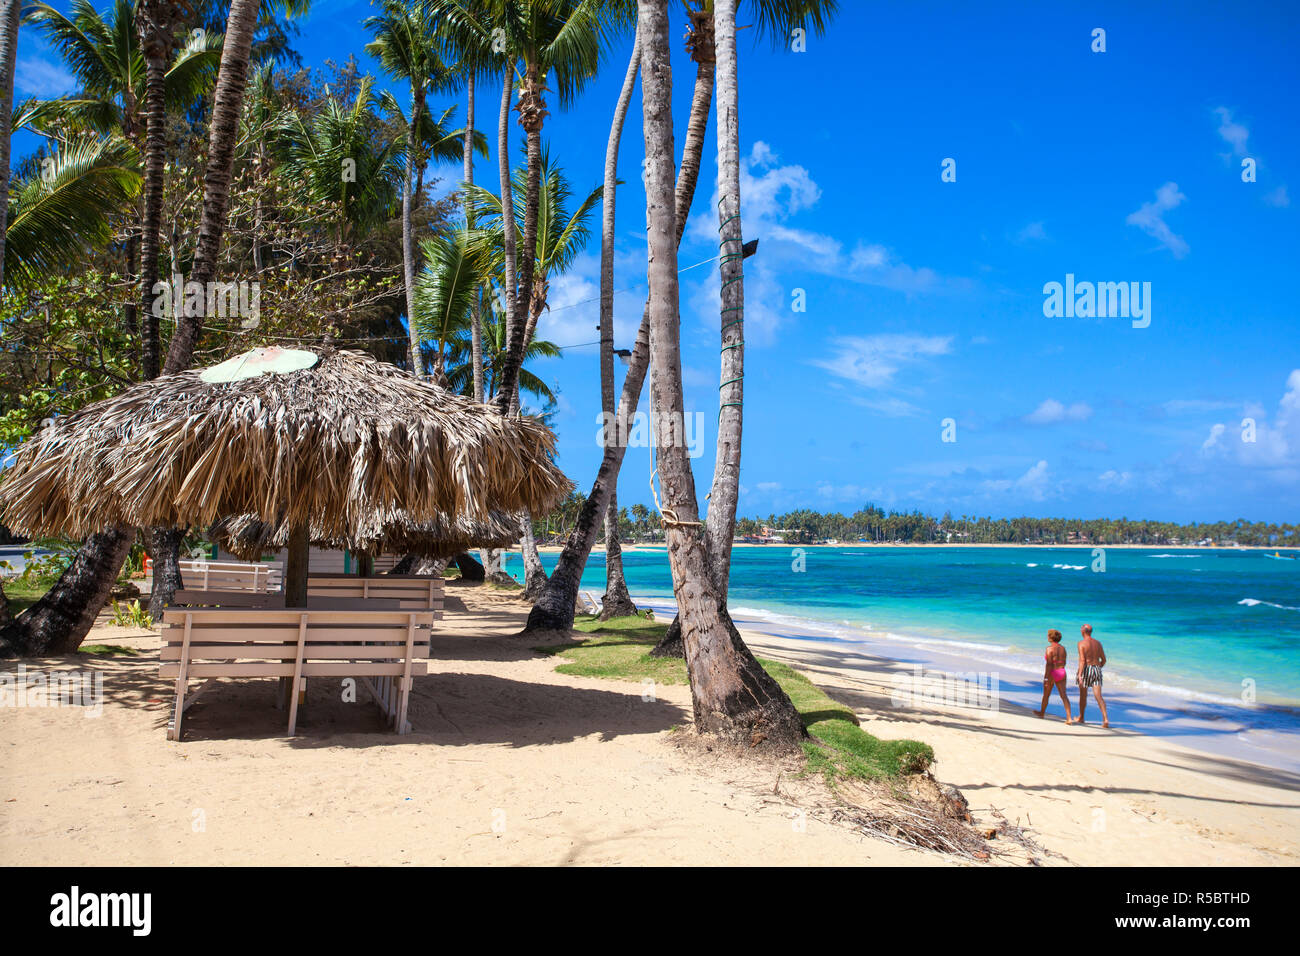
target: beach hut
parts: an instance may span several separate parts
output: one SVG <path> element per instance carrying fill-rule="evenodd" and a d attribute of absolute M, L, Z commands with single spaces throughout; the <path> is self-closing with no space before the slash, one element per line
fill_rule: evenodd
<path fill-rule="evenodd" d="M 413 546 L 431 526 L 450 536 L 478 527 L 499 530 L 510 513 L 548 511 L 572 486 L 553 461 L 554 434 L 534 419 L 508 417 L 363 353 L 326 347 L 313 350 L 258 348 L 213 367 L 160 376 L 54 422 L 17 449 L 0 489 L 0 512 L 14 532 L 30 535 L 58 533 L 78 537 L 113 528 L 204 527 L 241 515 L 278 530 L 286 544 L 285 595 L 287 607 L 305 607 L 309 540 Z"/>

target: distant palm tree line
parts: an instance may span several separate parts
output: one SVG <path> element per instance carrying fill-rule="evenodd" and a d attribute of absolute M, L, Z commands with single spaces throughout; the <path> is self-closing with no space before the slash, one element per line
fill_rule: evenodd
<path fill-rule="evenodd" d="M 877 543 L 1065 544 L 1183 546 L 1205 543 L 1220 546 L 1300 547 L 1300 524 L 1238 520 L 1230 521 L 1180 523 L 1137 519 L 1083 519 L 1030 517 L 1000 518 L 944 515 L 939 518 L 919 512 L 888 511 L 869 504 L 849 516 L 839 512 L 823 513 L 807 509 L 736 520 L 736 538 L 774 539 L 797 544 L 833 541 L 851 543 L 862 541 Z M 619 510 L 619 536 L 625 541 L 662 541 L 660 516 L 639 502 Z M 563 539 L 581 509 L 586 497 L 576 492 L 549 515 L 537 521 L 538 538 Z"/>

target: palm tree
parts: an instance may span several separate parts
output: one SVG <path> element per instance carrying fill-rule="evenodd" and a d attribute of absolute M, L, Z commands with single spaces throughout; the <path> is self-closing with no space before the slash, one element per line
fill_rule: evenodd
<path fill-rule="evenodd" d="M 399 181 L 403 174 L 403 148 L 400 139 L 386 139 L 375 134 L 380 122 L 375 107 L 396 108 L 396 102 L 385 94 L 375 94 L 371 77 L 363 77 L 350 104 L 327 91 L 322 105 L 307 118 L 297 111 L 288 114 L 276 145 L 282 161 L 280 173 L 289 182 L 295 184 L 308 202 L 327 205 L 332 211 L 336 255 L 341 255 L 354 237 L 388 221 L 399 196 Z"/>
<path fill-rule="evenodd" d="M 711 585 L 688 450 L 682 441 L 662 441 L 656 436 L 667 542 L 684 639 L 696 730 L 714 733 L 753 747 L 792 748 L 805 736 L 801 719 L 787 695 L 761 667 L 744 644 Z M 681 379 L 675 205 L 673 182 L 673 137 L 666 0 L 638 0 L 643 65 L 643 119 L 646 159 L 647 229 L 653 363 L 650 403 L 658 418 L 683 414 L 684 402 Z"/>
<path fill-rule="evenodd" d="M 713 22 L 716 57 L 718 164 L 721 303 L 721 365 L 720 408 L 714 472 L 704 536 L 713 584 L 720 598 L 725 603 L 739 490 L 744 364 L 744 328 L 743 235 L 741 215 L 736 0 L 713 0 Z M 757 21 L 760 31 L 768 31 L 775 42 L 787 42 L 796 27 L 823 34 L 836 10 L 838 0 L 758 0 L 750 13 Z"/>
<path fill-rule="evenodd" d="M 167 66 L 174 40 L 176 8 L 163 0 L 137 0 L 136 19 L 145 71 L 145 127 L 144 195 L 140 242 L 140 274 L 142 327 L 142 372 L 145 379 L 155 378 L 160 370 L 159 322 L 153 311 L 153 288 L 159 277 L 159 254 L 166 152 L 167 90 Z"/>
<path fill-rule="evenodd" d="M 10 185 L 4 246 L 4 272 L 9 286 L 21 286 L 45 274 L 63 271 L 68 263 L 83 259 L 88 249 L 106 245 L 113 235 L 112 220 L 129 211 L 139 191 L 138 156 L 133 146 L 120 137 L 98 137 L 87 132 L 48 157 L 33 156 L 19 166 Z"/>
<path fill-rule="evenodd" d="M 257 26 L 261 0 L 231 0 L 211 111 L 208 157 L 204 173 L 204 199 L 190 279 L 205 286 L 216 276 L 217 260 L 224 229 L 244 92 L 247 82 L 253 34 Z M 163 372 L 172 373 L 188 367 L 202 327 L 202 316 L 178 317 Z M 310 0 L 268 0 L 268 6 L 276 6 L 291 16 L 302 15 L 310 6 Z"/>
<path fill-rule="evenodd" d="M 627 447 L 625 442 L 606 443 L 598 471 L 581 513 L 551 574 L 549 583 L 535 602 L 525 630 L 567 630 L 572 627 L 577 594 L 583 570 L 608 507 Z M 698 10 L 692 10 L 685 44 L 696 66 L 695 82 L 675 191 L 676 239 L 680 243 L 695 193 L 712 98 L 714 72 L 713 65 L 712 19 Z M 649 305 L 647 301 L 624 379 L 615 420 L 618 424 L 630 422 L 636 411 L 649 363 Z"/>
<path fill-rule="evenodd" d="M 515 108 L 525 134 L 528 160 L 524 207 L 523 244 L 525 251 L 535 248 L 540 183 L 541 135 L 547 113 L 545 94 L 552 91 L 561 106 L 567 106 L 597 69 L 603 44 L 628 20 L 628 4 L 583 0 L 496 0 L 472 10 L 460 0 L 431 0 L 429 4 L 459 48 L 481 50 L 484 59 L 498 48 L 504 58 L 502 107 L 498 127 L 498 150 L 502 201 L 513 207 L 511 175 L 509 168 L 508 119 L 510 95 L 518 78 L 519 95 Z M 518 263 L 514 220 L 505 220 L 505 282 L 509 348 L 502 389 L 496 397 L 504 409 L 517 405 L 514 387 L 526 340 L 526 318 L 533 293 L 534 263 L 529 255 Z"/>
<path fill-rule="evenodd" d="M 21 9 L 21 0 L 3 0 L 0 10 L 0 200 L 0 234 L 0 289 L 4 288 L 4 263 L 5 253 L 4 240 L 7 222 L 10 156 L 11 121 L 13 109 L 13 91 L 16 62 L 17 38 Z M 8 621 L 8 606 L 0 589 L 0 626 Z"/>
<path fill-rule="evenodd" d="M 607 143 L 604 173 L 600 287 L 599 352 L 602 410 L 605 427 L 603 442 L 606 446 L 616 438 L 608 432 L 615 412 L 614 342 L 613 335 L 614 264 L 614 242 L 618 152 L 623 128 L 640 65 L 640 41 L 635 41 L 615 110 Z M 624 578 L 618 528 L 617 487 L 611 487 L 605 518 L 606 573 L 607 583 L 600 614 L 602 620 L 637 613 Z"/>
<path fill-rule="evenodd" d="M 473 147 L 470 132 L 475 128 L 476 88 L 480 75 L 486 76 L 497 71 L 499 58 L 489 49 L 484 49 L 470 37 L 468 43 L 459 42 L 466 39 L 453 23 L 448 27 L 440 21 L 438 31 L 448 53 L 455 57 L 455 71 L 465 81 L 466 103 L 466 118 L 462 157 L 463 167 L 463 183 L 468 186 L 474 185 Z M 481 315 L 483 306 L 481 294 L 474 303 L 471 312 L 471 337 L 473 349 L 474 390 L 471 394 L 476 401 L 482 402 L 484 397 L 482 365 L 482 334 Z M 470 8 L 470 15 L 477 18 L 487 18 L 489 0 L 472 1 L 466 5 Z M 466 207 L 466 226 L 472 230 L 475 226 L 472 210 Z"/>
<path fill-rule="evenodd" d="M 492 306 L 482 315 L 482 348 L 485 397 L 490 400 L 499 393 L 508 345 L 503 310 Z M 448 337 L 446 368 L 449 388 L 463 395 L 472 395 L 473 381 L 471 330 L 468 323 L 464 323 Z M 533 396 L 544 405 L 556 402 L 557 396 L 545 381 L 527 367 L 533 360 L 547 358 L 561 358 L 563 354 L 558 346 L 548 340 L 534 339 L 525 351 L 525 360 L 518 379 L 521 393 Z"/>
<path fill-rule="evenodd" d="M 26 654 L 71 652 L 78 647 L 101 609 L 129 548 L 130 534 L 127 529 L 115 529 L 88 537 L 56 584 L 34 605 L 0 631 L 0 644 Z M 204 174 L 204 198 L 191 279 L 205 285 L 215 277 L 219 250 L 225 223 L 232 170 L 253 34 L 261 5 L 260 0 L 231 0 L 213 101 L 207 162 Z M 203 316 L 178 317 L 163 371 L 168 374 L 188 367 L 202 327 Z M 281 5 L 292 14 L 302 12 L 309 6 L 308 0 L 281 0 Z"/>
<path fill-rule="evenodd" d="M 368 18 L 364 25 L 376 38 L 366 46 L 367 52 L 376 57 L 389 75 L 409 82 L 411 93 L 411 111 L 407 126 L 406 167 L 403 174 L 402 193 L 402 238 L 404 277 L 410 345 L 411 369 L 419 375 L 421 368 L 419 337 L 413 318 L 415 314 L 415 268 L 411 205 L 412 177 L 418 156 L 418 126 L 425 111 L 428 94 L 447 85 L 452 77 L 440 55 L 434 21 L 427 5 L 419 0 L 412 3 L 384 0 L 382 14 Z"/>
<path fill-rule="evenodd" d="M 540 153 L 540 184 L 536 216 L 536 241 L 533 259 L 533 289 L 524 326 L 525 356 L 532 342 L 537 324 L 546 308 L 550 277 L 567 269 L 591 235 L 588 223 L 592 209 L 601 196 L 601 189 L 593 189 L 571 214 L 567 208 L 574 192 L 562 171 L 551 162 L 549 151 L 544 149 Z M 501 199 L 478 187 L 466 186 L 468 205 L 482 224 L 479 234 L 485 240 L 483 257 L 495 275 L 504 270 L 506 260 Z M 525 597 L 535 597 L 547 581 L 533 537 L 531 516 L 521 516 L 522 551 L 525 569 Z M 522 198 L 528 169 L 516 169 L 511 193 L 516 228 L 527 214 Z"/>
<path fill-rule="evenodd" d="M 541 315 L 547 309 L 550 278 L 567 270 L 589 240 L 591 212 L 602 195 L 601 187 L 593 188 L 571 212 L 569 207 L 574 195 L 571 183 L 560 168 L 551 159 L 549 149 L 542 149 L 539 165 L 539 187 L 535 229 L 534 282 L 525 322 L 525 346 L 532 340 Z M 501 198 L 480 187 L 466 186 L 467 211 L 471 210 L 479 226 L 475 234 L 484 261 L 494 278 L 501 279 L 506 262 Z M 513 201 L 515 225 L 519 231 L 526 212 L 522 196 L 529 173 L 527 168 L 515 168 L 511 193 Z"/>
<path fill-rule="evenodd" d="M 152 313 L 152 290 L 157 278 L 158 223 L 161 217 L 161 186 L 165 147 L 165 115 L 191 106 L 209 89 L 216 72 L 222 38 L 219 34 L 192 36 L 169 65 L 172 42 L 170 20 L 173 5 L 154 0 L 144 0 L 134 12 L 130 0 L 115 0 L 111 13 L 101 14 L 86 0 L 74 0 L 67 15 L 44 2 L 29 8 L 27 19 L 40 29 L 80 85 L 77 95 L 41 103 L 27 122 L 48 135 L 63 129 L 92 129 L 104 135 L 118 133 L 144 154 L 146 168 L 155 172 L 146 176 L 144 204 L 137 229 L 128 234 L 125 253 L 128 274 L 135 274 L 137 254 L 141 257 L 140 297 L 125 304 L 127 329 L 138 331 L 137 307 L 143 303 L 142 370 L 147 379 L 158 373 L 158 324 Z M 158 112 L 154 144 L 146 145 L 147 110 Z"/>
<path fill-rule="evenodd" d="M 476 303 L 485 278 L 483 264 L 474 249 L 470 231 L 467 227 L 449 234 L 431 236 L 420 242 L 423 269 L 415 279 L 414 306 L 410 321 L 419 343 L 432 339 L 437 343 L 432 373 L 435 380 L 445 379 L 446 347 L 456 334 L 468 327 L 470 314 Z M 426 364 L 421 356 L 422 351 L 417 344 L 418 370 L 424 371 Z"/>

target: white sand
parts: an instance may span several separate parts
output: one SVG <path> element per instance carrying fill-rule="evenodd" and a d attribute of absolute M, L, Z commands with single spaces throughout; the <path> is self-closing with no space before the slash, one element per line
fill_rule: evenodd
<path fill-rule="evenodd" d="M 831 798 L 818 781 L 791 780 L 787 767 L 757 767 L 679 747 L 670 728 L 690 723 L 687 687 L 657 687 L 656 700 L 644 701 L 639 683 L 564 676 L 512 634 L 522 626 L 527 607 L 499 591 L 454 586 L 429 676 L 417 680 L 409 715 L 417 732 L 400 738 L 383 731 L 374 706 L 340 701 L 338 681 L 312 681 L 296 739 L 284 738 L 285 714 L 273 708 L 273 681 L 225 681 L 187 712 L 183 743 L 164 740 L 172 686 L 156 676 L 156 635 L 99 628 L 90 641 L 141 646 L 147 656 L 28 662 L 29 666 L 98 668 L 105 673 L 103 715 L 92 720 L 74 708 L 0 710 L 0 858 L 10 864 L 876 864 L 933 865 L 948 862 L 935 854 L 903 849 L 829 822 Z M 889 664 L 867 673 L 838 665 L 812 644 L 751 634 L 761 653 L 799 663 L 820 685 L 855 708 L 873 734 L 927 740 L 940 756 L 935 776 L 964 790 L 979 820 L 996 823 L 988 807 L 1033 829 L 1047 863 L 1296 864 L 1300 819 L 1296 780 L 1138 736 L 1067 727 L 1013 711 L 899 711 L 888 704 Z"/>

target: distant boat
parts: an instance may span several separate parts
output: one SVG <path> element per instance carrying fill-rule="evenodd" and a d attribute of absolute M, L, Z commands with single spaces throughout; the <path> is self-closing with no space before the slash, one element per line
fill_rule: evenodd
<path fill-rule="evenodd" d="M 1293 560 L 1297 560 L 1298 556 L 1295 554 L 1288 554 L 1284 555 L 1276 551 L 1273 555 L 1266 555 L 1266 557 L 1277 559 Z"/>

